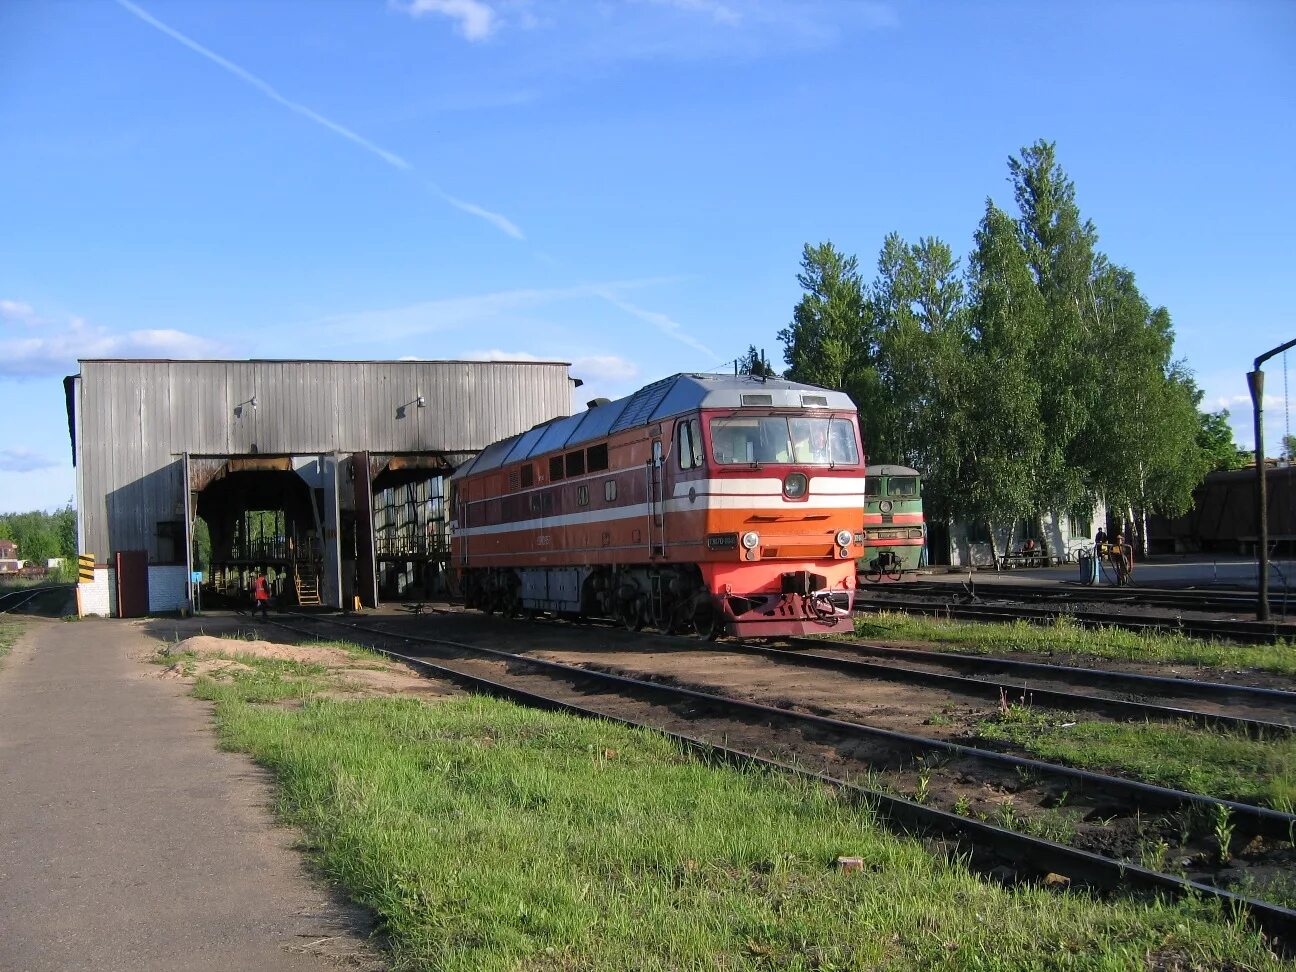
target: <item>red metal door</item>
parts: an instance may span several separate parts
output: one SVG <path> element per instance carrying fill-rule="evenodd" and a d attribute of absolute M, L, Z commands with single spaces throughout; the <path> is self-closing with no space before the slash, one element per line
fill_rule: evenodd
<path fill-rule="evenodd" d="M 148 551 L 120 551 L 115 554 L 115 572 L 117 595 L 118 616 L 122 618 L 141 617 L 149 613 Z"/>

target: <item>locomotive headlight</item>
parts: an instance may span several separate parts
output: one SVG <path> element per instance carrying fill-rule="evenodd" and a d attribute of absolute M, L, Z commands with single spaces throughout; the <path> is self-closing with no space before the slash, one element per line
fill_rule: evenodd
<path fill-rule="evenodd" d="M 879 504 L 880 511 L 883 513 L 890 513 L 893 508 L 893 503 L 889 500 L 882 500 Z"/>
<path fill-rule="evenodd" d="M 758 545 L 760 541 L 760 537 L 758 533 L 754 531 L 750 531 L 743 534 L 741 541 L 743 547 L 747 550 L 754 550 Z"/>
<path fill-rule="evenodd" d="M 844 529 L 837 533 L 836 540 L 838 547 L 845 548 L 849 547 L 853 538 L 852 531 Z"/>
<path fill-rule="evenodd" d="M 808 488 L 808 479 L 803 473 L 791 473 L 785 479 L 783 485 L 784 494 L 789 498 L 794 499 L 799 499 L 806 495 Z"/>

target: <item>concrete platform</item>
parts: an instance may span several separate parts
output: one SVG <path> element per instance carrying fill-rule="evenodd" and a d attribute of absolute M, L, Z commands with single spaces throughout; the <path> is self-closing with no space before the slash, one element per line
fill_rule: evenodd
<path fill-rule="evenodd" d="M 1222 589 L 1241 589 L 1254 591 L 1257 587 L 1257 565 L 1255 559 L 1234 556 L 1197 555 L 1160 556 L 1136 562 L 1134 580 L 1135 586 L 1154 587 L 1218 587 Z M 997 572 L 992 568 L 975 568 L 972 572 L 977 584 L 1007 583 L 1012 584 L 1076 584 L 1080 577 L 1079 567 L 1076 563 L 1044 568 L 1014 568 Z M 1270 591 L 1281 591 L 1285 586 L 1296 592 L 1296 562 L 1285 558 L 1270 563 Z M 920 572 L 917 579 L 925 581 L 959 583 L 967 578 L 967 568 L 950 568 L 936 567 L 930 569 L 930 573 Z"/>
<path fill-rule="evenodd" d="M 292 831 L 275 825 L 269 808 L 273 797 L 267 775 L 243 756 L 218 750 L 207 705 L 186 697 L 187 685 L 158 677 L 159 668 L 141 663 L 158 646 L 136 622 L 89 620 L 80 622 L 34 621 L 8 658 L 0 659 L 0 889 L 0 970 L 80 970 L 146 972 L 154 970 L 324 972 L 345 959 L 349 968 L 382 968 L 379 957 L 367 941 L 368 917 L 337 899 L 307 873 Z"/>

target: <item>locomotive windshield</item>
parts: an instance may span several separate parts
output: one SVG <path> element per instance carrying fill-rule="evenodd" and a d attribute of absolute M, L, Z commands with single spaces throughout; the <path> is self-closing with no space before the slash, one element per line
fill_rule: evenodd
<path fill-rule="evenodd" d="M 891 497 L 912 498 L 918 496 L 918 477 L 908 476 L 906 477 L 892 477 L 889 482 L 888 493 Z"/>
<path fill-rule="evenodd" d="M 812 465 L 857 465 L 859 460 L 853 423 L 845 419 L 777 416 L 755 417 L 714 418 L 710 424 L 712 452 L 718 464 L 789 463 Z"/>

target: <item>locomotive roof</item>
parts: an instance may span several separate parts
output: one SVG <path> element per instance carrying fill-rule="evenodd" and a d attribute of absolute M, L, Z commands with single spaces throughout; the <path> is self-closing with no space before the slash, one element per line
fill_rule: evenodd
<path fill-rule="evenodd" d="M 892 464 L 869 464 L 866 468 L 866 475 L 871 476 L 919 476 L 922 474 L 918 470 L 908 467 Z"/>
<path fill-rule="evenodd" d="M 481 472 L 543 454 L 601 439 L 618 432 L 702 408 L 740 408 L 745 407 L 802 408 L 811 407 L 855 411 L 855 405 L 846 394 L 778 378 L 680 373 L 651 384 L 622 399 L 593 406 L 577 414 L 548 420 L 521 434 L 492 444 L 456 471 L 454 477 Z"/>

